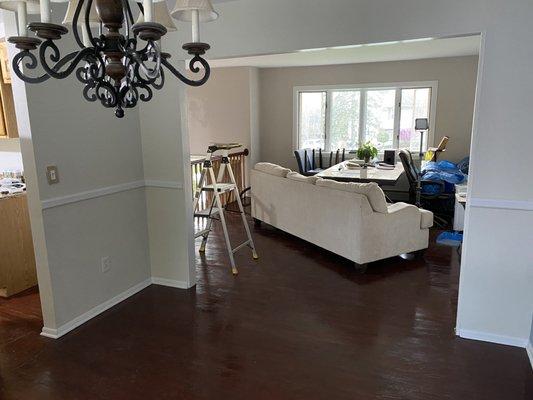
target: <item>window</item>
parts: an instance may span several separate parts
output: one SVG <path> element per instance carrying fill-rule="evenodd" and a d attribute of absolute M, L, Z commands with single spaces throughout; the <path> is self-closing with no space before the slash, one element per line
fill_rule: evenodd
<path fill-rule="evenodd" d="M 427 118 L 431 121 L 435 117 L 431 114 L 433 97 L 436 93 L 436 82 L 396 86 L 392 85 L 374 85 L 366 87 L 324 87 L 308 89 L 296 88 L 297 114 L 295 131 L 297 135 L 297 148 L 321 148 L 328 151 L 344 148 L 348 150 L 357 149 L 360 144 L 371 141 L 381 153 L 384 149 L 404 148 L 419 151 L 421 135 L 414 130 L 416 118 Z M 430 131 L 430 140 L 425 135 L 423 147 L 425 151 L 432 143 Z"/>
<path fill-rule="evenodd" d="M 364 136 L 362 140 L 364 142 L 371 141 L 381 152 L 385 149 L 389 149 L 394 147 L 394 132 L 395 110 L 395 104 L 396 90 L 368 90 L 366 93 L 365 126 Z"/>
<path fill-rule="evenodd" d="M 360 91 L 333 91 L 331 95 L 331 115 L 329 119 L 329 138 L 327 135 L 328 143 L 322 148 L 327 148 L 338 149 L 342 148 L 351 149 L 356 147 L 359 139 L 360 121 Z"/>
<path fill-rule="evenodd" d="M 326 92 L 302 92 L 299 96 L 299 133 L 301 148 L 316 148 L 324 146 L 325 136 L 326 106 Z"/>
<path fill-rule="evenodd" d="M 400 130 L 399 135 L 399 148 L 406 148 L 413 151 L 419 151 L 420 145 L 421 135 L 414 130 L 415 124 L 415 120 L 419 118 L 430 118 L 430 106 L 431 90 L 428 88 L 421 88 L 419 89 L 402 89 L 401 92 Z M 428 146 L 427 138 L 424 143 L 424 151 Z"/>

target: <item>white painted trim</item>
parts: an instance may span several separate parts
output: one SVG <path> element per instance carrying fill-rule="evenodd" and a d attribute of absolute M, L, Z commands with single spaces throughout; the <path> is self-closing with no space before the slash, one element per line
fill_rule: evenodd
<path fill-rule="evenodd" d="M 434 80 L 435 81 L 420 81 L 400 82 L 378 83 L 360 83 L 336 85 L 313 85 L 295 86 L 294 90 L 298 92 L 303 91 L 319 91 L 330 90 L 375 89 L 395 89 L 399 87 L 403 88 L 423 88 L 436 86 L 438 89 L 438 81 Z"/>
<path fill-rule="evenodd" d="M 179 182 L 171 181 L 147 180 L 139 180 L 116 185 L 77 193 L 65 196 L 45 200 L 41 202 L 42 208 L 44 210 L 70 204 L 106 196 L 126 191 L 147 187 L 156 188 L 178 189 L 183 189 L 183 184 Z"/>
<path fill-rule="evenodd" d="M 152 281 L 151 279 L 147 279 L 114 297 L 106 301 L 68 322 L 62 325 L 56 329 L 45 327 L 42 328 L 41 335 L 50 338 L 56 339 L 61 337 L 100 314 L 151 285 Z"/>
<path fill-rule="evenodd" d="M 512 346 L 517 347 L 526 348 L 527 342 L 528 344 L 528 339 L 498 335 L 488 333 L 469 330 L 461 329 L 456 329 L 456 334 L 460 337 L 466 339 L 476 340 L 493 343 Z"/>
<path fill-rule="evenodd" d="M 188 289 L 192 286 L 189 286 L 187 282 L 169 279 L 153 277 L 152 278 L 151 280 L 152 284 L 170 287 L 182 289 Z"/>
<path fill-rule="evenodd" d="M 43 210 L 92 199 L 106 196 L 126 191 L 142 188 L 146 185 L 143 179 L 138 181 L 134 181 L 107 187 L 99 188 L 92 190 L 77 193 L 65 196 L 50 199 L 42 201 L 42 208 Z"/>
<path fill-rule="evenodd" d="M 494 199 L 471 198 L 468 202 L 471 207 L 482 208 L 501 209 L 514 210 L 529 211 L 533 211 L 533 201 L 504 200 Z"/>
<path fill-rule="evenodd" d="M 157 188 L 178 189 L 183 189 L 183 183 L 179 182 L 171 181 L 151 180 L 147 180 L 145 181 L 145 185 L 146 187 Z"/>
<path fill-rule="evenodd" d="M 527 353 L 529 358 L 532 369 L 533 369 L 533 343 L 530 341 L 528 341 L 526 348 Z"/>

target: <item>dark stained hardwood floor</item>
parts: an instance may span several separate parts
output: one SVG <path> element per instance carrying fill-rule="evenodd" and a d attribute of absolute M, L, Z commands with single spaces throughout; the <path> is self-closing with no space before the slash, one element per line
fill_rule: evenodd
<path fill-rule="evenodd" d="M 41 327 L 38 296 L 32 293 L 9 300 L 0 300 L 0 400 L 146 399 L 408 399 L 508 400 L 533 398 L 533 375 L 526 352 L 522 349 L 460 339 L 454 336 L 458 280 L 458 256 L 454 249 L 432 245 L 423 260 L 408 261 L 396 258 L 371 265 L 366 275 L 356 273 L 348 261 L 267 226 L 253 230 L 261 259 L 254 263 L 246 250 L 236 254 L 241 275 L 232 278 L 219 230 L 210 241 L 206 255 L 198 259 L 198 286 L 188 291 L 152 286 L 56 341 L 38 336 Z M 244 235 L 237 230 L 236 217 L 230 216 L 231 230 L 236 240 Z"/>

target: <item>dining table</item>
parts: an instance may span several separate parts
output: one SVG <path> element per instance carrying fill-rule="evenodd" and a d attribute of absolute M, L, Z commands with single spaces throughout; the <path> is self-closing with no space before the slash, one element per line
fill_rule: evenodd
<path fill-rule="evenodd" d="M 374 182 L 381 186 L 394 186 L 404 172 L 403 164 L 398 163 L 391 169 L 383 169 L 376 166 L 368 166 L 365 168 L 351 168 L 348 166 L 350 161 L 344 161 L 320 172 L 316 176 L 320 178 L 344 182 L 356 182 L 365 183 Z"/>

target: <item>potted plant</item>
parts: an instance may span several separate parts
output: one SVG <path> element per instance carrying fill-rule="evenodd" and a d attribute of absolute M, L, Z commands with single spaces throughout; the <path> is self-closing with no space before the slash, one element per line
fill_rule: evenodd
<path fill-rule="evenodd" d="M 373 159 L 378 156 L 378 151 L 376 147 L 371 144 L 371 142 L 368 142 L 363 145 L 359 147 L 356 153 L 357 158 L 361 160 L 364 160 L 365 164 L 365 167 L 369 164 L 371 159 Z"/>

